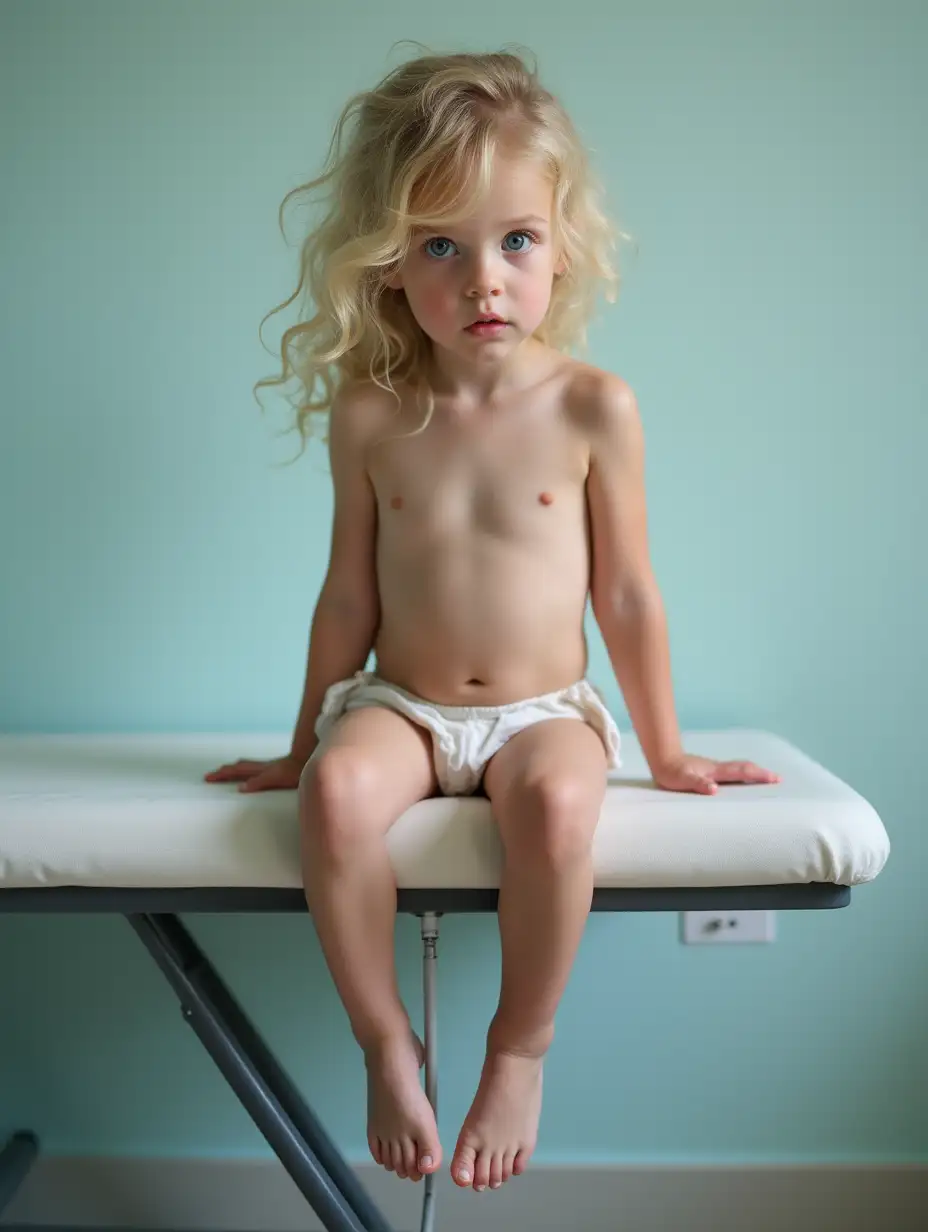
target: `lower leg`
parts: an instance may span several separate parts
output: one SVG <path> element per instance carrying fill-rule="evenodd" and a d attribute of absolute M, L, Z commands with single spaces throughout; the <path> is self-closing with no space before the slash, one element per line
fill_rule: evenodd
<path fill-rule="evenodd" d="M 396 884 L 385 838 L 391 819 L 405 808 L 402 791 L 416 799 L 430 793 L 431 761 L 427 762 L 424 783 L 414 780 L 403 788 L 377 776 L 378 791 L 362 791 L 369 770 L 356 748 L 331 748 L 308 770 L 301 787 L 304 885 L 307 903 L 332 977 L 364 1056 L 368 1077 L 368 1141 L 374 1160 L 401 1176 L 417 1180 L 440 1165 L 441 1152 L 434 1115 L 421 1085 L 419 1073 L 423 1058 L 421 1043 L 414 1034 L 397 986 L 394 951 Z M 371 712 L 351 716 L 357 727 Z M 382 710 L 372 722 L 382 725 L 388 716 Z"/>
<path fill-rule="evenodd" d="M 536 1144 L 541 1107 L 543 1058 L 553 1039 L 555 1017 L 585 928 L 593 893 L 592 842 L 605 788 L 605 755 L 601 741 L 589 728 L 572 721 L 554 721 L 523 732 L 503 748 L 485 779 L 503 839 L 504 859 L 498 909 L 502 951 L 502 980 L 498 1007 L 488 1030 L 486 1056 L 478 1090 L 458 1140 L 450 1171 L 458 1184 L 493 1188 L 523 1171 Z"/>
<path fill-rule="evenodd" d="M 520 865 L 517 859 L 507 858 L 500 887 L 499 914 L 502 951 L 502 983 L 498 1008 L 488 1030 L 486 1055 L 478 1089 L 459 1139 L 452 1166 L 452 1177 L 460 1184 L 494 1188 L 523 1171 L 535 1147 L 542 1100 L 543 1061 L 554 1035 L 554 1020 L 587 919 L 592 893 L 592 860 L 585 855 L 560 868 L 538 863 Z"/>
<path fill-rule="evenodd" d="M 502 955 L 502 974 L 499 1004 L 488 1032 L 489 1049 L 531 1056 L 543 1056 L 553 1039 L 556 1010 L 562 998 L 587 921 L 593 893 L 593 867 L 591 850 L 587 847 L 556 863 L 541 854 L 515 853 L 505 860 L 499 898 L 499 921 Z"/>
<path fill-rule="evenodd" d="M 326 962 L 346 1011 L 354 1037 L 365 1052 L 392 1038 L 410 1034 L 411 1026 L 397 986 L 394 946 L 396 911 L 396 885 L 384 838 L 370 834 L 363 842 L 334 852 L 323 842 L 308 836 L 304 845 L 304 884 L 307 902 Z"/>

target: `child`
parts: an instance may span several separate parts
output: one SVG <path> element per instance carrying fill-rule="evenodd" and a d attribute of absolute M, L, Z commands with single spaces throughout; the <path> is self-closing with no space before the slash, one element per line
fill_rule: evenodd
<path fill-rule="evenodd" d="M 582 335 L 599 284 L 610 282 L 609 234 L 580 142 L 561 105 L 515 54 L 459 55 L 414 58 L 347 105 L 336 130 L 325 174 L 306 187 L 331 189 L 330 210 L 303 244 L 300 286 L 313 300 L 315 314 L 285 332 L 279 383 L 295 373 L 300 383 L 299 427 L 314 413 L 327 413 L 335 505 L 330 562 L 312 622 L 305 689 L 291 748 L 279 761 L 228 764 L 205 777 L 253 791 L 299 787 L 307 904 L 368 1071 L 368 1142 L 375 1161 L 415 1181 L 443 1160 L 434 1116 L 419 1079 L 422 1050 L 397 991 L 393 950 L 396 888 L 384 837 L 396 817 L 425 796 L 484 791 L 491 802 L 505 852 L 499 902 L 503 979 L 480 1082 L 450 1163 L 455 1182 L 481 1191 L 522 1172 L 537 1141 L 544 1057 L 592 898 L 591 846 L 610 767 L 618 765 L 620 735 L 598 692 L 588 681 L 583 618 L 588 597 L 655 782 L 666 790 L 714 793 L 720 783 L 775 782 L 776 776 L 750 763 L 719 763 L 684 753 L 674 713 L 664 612 L 648 558 L 641 427 L 634 393 L 623 380 L 567 356 Z M 363 671 L 373 648 L 377 673 Z"/>

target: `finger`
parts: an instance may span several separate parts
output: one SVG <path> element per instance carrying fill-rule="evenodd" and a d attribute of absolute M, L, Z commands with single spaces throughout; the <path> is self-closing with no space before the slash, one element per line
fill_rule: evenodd
<path fill-rule="evenodd" d="M 697 771 L 684 771 L 676 778 L 669 781 L 666 785 L 668 789 L 681 792 L 704 794 L 714 794 L 717 790 L 716 783 Z"/>
<path fill-rule="evenodd" d="M 244 780 L 263 779 L 268 773 L 269 768 L 264 762 L 243 762 L 231 777 L 240 780 Z"/>
<path fill-rule="evenodd" d="M 693 785 L 692 789 L 702 794 L 715 794 L 719 788 L 714 780 L 702 775 L 693 775 Z"/>
<path fill-rule="evenodd" d="M 781 781 L 781 775 L 774 771 L 757 766 L 752 766 L 752 774 L 755 775 L 754 781 L 763 782 L 776 783 Z"/>
<path fill-rule="evenodd" d="M 253 773 L 257 768 L 257 762 L 240 760 L 233 763 L 227 763 L 205 775 L 206 779 L 226 779 L 247 776 Z"/>
<path fill-rule="evenodd" d="M 780 776 L 749 761 L 734 761 L 721 764 L 716 769 L 714 776 L 717 782 L 738 783 L 771 783 L 780 781 Z"/>
<path fill-rule="evenodd" d="M 239 786 L 239 791 L 248 792 L 271 790 L 279 787 L 281 782 L 281 773 L 278 767 L 271 767 L 261 769 L 247 777 Z"/>

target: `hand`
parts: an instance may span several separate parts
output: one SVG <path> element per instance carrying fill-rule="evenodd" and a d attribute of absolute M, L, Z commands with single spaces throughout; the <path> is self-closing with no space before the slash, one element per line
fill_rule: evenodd
<path fill-rule="evenodd" d="M 719 784 L 737 784 L 776 783 L 781 781 L 779 775 L 747 761 L 735 761 L 719 762 L 710 759 L 684 753 L 651 771 L 656 784 L 665 790 L 703 794 L 716 794 Z"/>
<path fill-rule="evenodd" d="M 243 792 L 258 792 L 268 790 L 285 790 L 297 788 L 307 760 L 288 755 L 267 761 L 241 759 L 233 763 L 228 763 L 204 775 L 206 782 L 239 782 L 238 791 Z"/>

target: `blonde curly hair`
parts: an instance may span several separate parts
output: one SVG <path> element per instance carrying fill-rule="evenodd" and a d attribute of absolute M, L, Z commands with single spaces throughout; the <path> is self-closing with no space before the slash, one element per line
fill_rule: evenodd
<path fill-rule="evenodd" d="M 301 244 L 299 281 L 293 293 L 264 317 L 260 326 L 299 299 L 300 319 L 284 331 L 280 345 L 281 371 L 258 381 L 253 391 L 297 380 L 296 423 L 305 447 L 309 417 L 327 415 L 342 384 L 367 380 L 395 393 L 395 381 L 415 389 L 426 416 L 417 432 L 427 425 L 434 405 L 423 365 L 430 343 L 401 294 L 385 285 L 405 258 L 413 230 L 463 218 L 488 183 L 494 152 L 501 146 L 545 159 L 554 183 L 554 230 L 566 270 L 554 280 L 548 312 L 535 337 L 563 351 L 586 346 L 586 330 L 600 289 L 614 302 L 619 280 L 612 259 L 616 235 L 600 204 L 601 193 L 576 130 L 562 105 L 539 81 L 537 67 L 513 51 L 490 53 L 425 54 L 399 65 L 371 89 L 351 97 L 337 121 L 321 175 L 287 193 L 278 212 L 282 232 L 284 210 L 291 200 L 322 192 L 326 209 Z"/>

